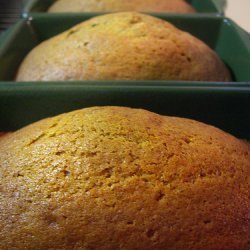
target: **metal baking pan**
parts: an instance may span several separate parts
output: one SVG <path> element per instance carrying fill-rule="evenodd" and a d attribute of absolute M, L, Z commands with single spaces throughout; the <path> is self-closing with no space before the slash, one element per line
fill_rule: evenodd
<path fill-rule="evenodd" d="M 39 83 L 35 85 L 31 83 L 24 83 L 20 86 L 19 83 L 2 83 L 0 89 L 0 131 L 12 131 L 43 118 L 86 107 L 111 105 L 116 106 L 125 106 L 146 109 L 160 114 L 174 116 L 190 118 L 213 125 L 240 138 L 250 140 L 250 88 L 246 86 L 237 87 L 237 85 L 231 86 L 205 86 L 201 88 L 200 86 L 187 87 L 183 84 L 166 86 L 162 84 L 155 86 L 149 85 L 135 86 L 128 83 L 111 84 L 106 83 L 102 84 L 95 83 L 79 85 L 78 83 Z"/>
<path fill-rule="evenodd" d="M 215 50 L 231 71 L 235 82 L 250 82 L 250 48 L 249 35 L 230 19 L 219 16 L 194 16 L 190 17 L 182 16 L 167 16 L 163 14 L 158 14 L 157 16 L 172 23 L 181 29 L 189 32 L 202 40 L 213 49 Z M 44 40 L 49 38 L 93 16 L 93 14 L 76 14 L 73 16 L 43 16 L 25 19 L 21 20 L 6 33 L 0 37 L 0 81 L 13 81 L 19 65 L 25 56 L 31 49 Z M 175 81 L 162 81 L 167 84 Z M 154 85 L 154 80 L 150 82 Z"/>
<path fill-rule="evenodd" d="M 226 4 L 226 0 L 186 0 L 196 9 L 197 13 L 201 13 L 203 14 L 207 13 L 212 14 L 217 14 L 221 15 L 224 13 L 224 9 Z M 61 15 L 59 14 L 50 14 L 46 12 L 47 10 L 56 0 L 24 0 L 23 3 L 23 15 L 24 17 L 31 16 L 42 15 L 46 14 L 49 15 Z M 188 15 L 195 15 L 193 14 L 185 14 Z M 71 13 L 71 15 L 75 15 L 73 14 Z"/>

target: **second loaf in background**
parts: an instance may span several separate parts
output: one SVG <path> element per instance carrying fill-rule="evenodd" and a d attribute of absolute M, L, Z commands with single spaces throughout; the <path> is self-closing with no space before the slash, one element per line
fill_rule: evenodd
<path fill-rule="evenodd" d="M 24 60 L 19 69 L 16 80 L 19 81 L 49 81 L 72 80 L 180 80 L 203 81 L 227 81 L 231 80 L 229 72 L 223 63 L 213 50 L 204 43 L 190 34 L 178 29 L 171 24 L 164 20 L 147 15 L 134 12 L 124 12 L 122 13 L 109 14 L 96 17 L 81 23 L 66 31 L 42 43 L 33 49 Z"/>

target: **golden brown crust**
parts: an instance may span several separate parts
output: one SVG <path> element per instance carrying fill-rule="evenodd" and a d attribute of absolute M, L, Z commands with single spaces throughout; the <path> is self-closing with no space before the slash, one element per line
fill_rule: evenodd
<path fill-rule="evenodd" d="M 249 192 L 250 148 L 248 144 L 216 128 L 191 120 L 173 117 L 166 117 L 142 110 L 117 107 L 96 107 L 76 111 L 40 121 L 5 137 L 0 142 L 0 249 L 189 249 L 222 249 L 247 249 L 249 241 Z"/>
<path fill-rule="evenodd" d="M 186 13 L 191 13 L 195 12 L 191 5 L 182 0 L 69 0 L 58 0 L 49 8 L 48 12 L 97 12 L 125 11 L 133 11 L 154 12 L 163 12 Z"/>
<path fill-rule="evenodd" d="M 19 70 L 17 77 L 17 81 L 82 80 L 176 80 L 219 81 L 231 81 L 230 75 L 224 64 L 215 53 L 209 47 L 199 40 L 188 33 L 179 30 L 169 23 L 157 18 L 137 13 L 126 12 L 106 15 L 93 18 L 76 26 L 61 34 L 42 43 L 31 51 L 23 62 Z"/>

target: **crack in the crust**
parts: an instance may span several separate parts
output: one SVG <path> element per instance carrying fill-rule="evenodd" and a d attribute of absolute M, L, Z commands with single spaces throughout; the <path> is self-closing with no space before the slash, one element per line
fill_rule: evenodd
<path fill-rule="evenodd" d="M 149 238 L 154 238 L 154 237 L 156 233 L 156 231 L 154 229 L 150 228 L 149 228 L 146 233 L 146 236 Z"/>
<path fill-rule="evenodd" d="M 66 35 L 65 39 L 69 38 L 71 36 L 76 33 L 81 29 L 79 28 L 74 28 L 70 30 L 69 30 Z"/>
<path fill-rule="evenodd" d="M 134 25 L 135 24 L 141 23 L 142 22 L 142 18 L 139 16 L 134 16 L 130 19 L 129 23 Z"/>
<path fill-rule="evenodd" d="M 90 25 L 93 29 L 95 27 L 98 26 L 100 25 L 98 23 L 94 23 Z"/>
<path fill-rule="evenodd" d="M 26 147 L 31 146 L 31 145 L 36 143 L 37 142 L 42 139 L 42 138 L 47 136 L 51 137 L 55 134 L 50 134 L 48 131 L 53 128 L 55 128 L 58 124 L 58 122 L 55 122 L 49 126 L 46 130 L 47 131 L 42 132 L 40 135 L 32 139 L 25 145 Z"/>
<path fill-rule="evenodd" d="M 46 136 L 46 133 L 44 132 L 37 137 L 33 139 L 31 139 L 31 141 L 24 146 L 30 146 L 35 143 L 41 139 Z"/>

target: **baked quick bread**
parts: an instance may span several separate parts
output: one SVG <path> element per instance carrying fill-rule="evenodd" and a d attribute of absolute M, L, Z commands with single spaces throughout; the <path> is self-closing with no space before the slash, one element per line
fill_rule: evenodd
<path fill-rule="evenodd" d="M 74 80 L 184 80 L 227 81 L 231 79 L 228 71 L 223 63 L 215 53 L 209 47 L 199 40 L 191 35 L 176 28 L 169 23 L 160 19 L 147 15 L 129 12 L 103 15 L 96 17 L 82 23 L 61 34 L 42 43 L 32 50 L 25 59 L 20 67 L 16 80 L 19 81 L 43 81 Z"/>
<path fill-rule="evenodd" d="M 249 144 L 211 126 L 195 121 L 181 118 L 161 116 L 147 111 L 118 107 L 95 107 L 80 110 L 41 121 L 26 127 L 12 134 L 7 135 L 0 140 L 0 249 L 248 249 L 250 228 L 249 219 L 249 191 L 250 149 Z"/>
<path fill-rule="evenodd" d="M 195 12 L 191 5 L 183 0 L 69 0 L 58 0 L 49 8 L 48 12 L 101 12 L 124 11 L 133 11 L 156 12 L 165 12 L 186 13 L 191 13 Z"/>

